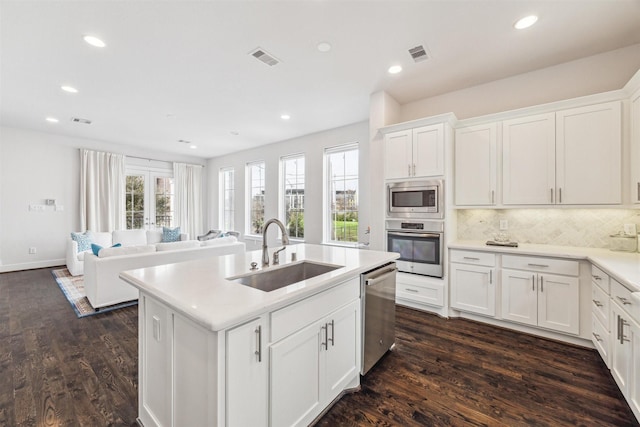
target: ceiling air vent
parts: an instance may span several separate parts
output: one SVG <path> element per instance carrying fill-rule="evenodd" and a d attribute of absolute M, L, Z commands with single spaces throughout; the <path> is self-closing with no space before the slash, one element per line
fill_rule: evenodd
<path fill-rule="evenodd" d="M 415 62 L 420 62 L 429 59 L 430 55 L 428 53 L 426 49 L 423 45 L 420 45 L 415 47 L 408 50 L 409 53 Z"/>
<path fill-rule="evenodd" d="M 91 120 L 81 118 L 73 117 L 71 119 L 72 122 L 86 124 L 90 124 L 92 123 Z"/>
<path fill-rule="evenodd" d="M 258 48 L 251 52 L 250 51 L 250 55 L 251 55 L 260 61 L 270 66 L 272 66 L 276 65 L 281 62 L 272 55 L 268 53 L 264 50 L 260 48 Z"/>

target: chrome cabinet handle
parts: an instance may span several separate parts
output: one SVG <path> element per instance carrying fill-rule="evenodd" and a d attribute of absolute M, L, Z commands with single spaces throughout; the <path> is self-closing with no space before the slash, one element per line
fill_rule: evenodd
<path fill-rule="evenodd" d="M 544 292 L 544 289 L 543 276 L 540 276 L 540 292 Z"/>
<path fill-rule="evenodd" d="M 411 166 L 410 164 L 406 165 L 408 166 L 408 169 L 407 176 L 411 176 Z"/>
<path fill-rule="evenodd" d="M 560 187 L 558 190 L 559 203 L 562 203 L 562 190 Z"/>
<path fill-rule="evenodd" d="M 532 291 L 535 291 L 535 275 L 532 275 Z"/>
<path fill-rule="evenodd" d="M 547 268 L 550 266 L 548 265 L 539 264 L 531 263 L 526 264 L 531 267 L 534 267 Z"/>
<path fill-rule="evenodd" d="M 592 333 L 596 340 L 600 342 L 602 342 L 602 340 L 600 336 L 601 335 L 599 335 L 594 332 Z"/>
<path fill-rule="evenodd" d="M 413 165 L 413 176 L 417 175 L 416 174 L 415 169 L 416 169 L 415 162 Z"/>
<path fill-rule="evenodd" d="M 627 299 L 623 297 L 617 296 L 615 297 L 622 302 L 623 305 L 630 305 L 633 303 Z"/>
<path fill-rule="evenodd" d="M 491 204 L 495 204 L 495 192 L 493 189 L 491 192 Z"/>
<path fill-rule="evenodd" d="M 551 188 L 550 191 L 550 202 L 553 203 L 554 203 L 553 190 L 553 188 Z"/>
<path fill-rule="evenodd" d="M 630 342 L 630 338 L 629 340 L 624 333 L 624 327 L 630 325 L 624 318 L 620 317 L 620 343 L 623 344 L 625 343 L 623 342 Z"/>
<path fill-rule="evenodd" d="M 618 314 L 617 316 L 617 340 L 620 340 L 621 332 L 621 318 Z"/>
<path fill-rule="evenodd" d="M 598 307 L 603 307 L 603 304 L 601 302 L 594 299 L 595 300 L 592 300 L 594 304 Z"/>
<path fill-rule="evenodd" d="M 335 328 L 334 320 L 330 320 L 332 321 L 328 324 L 331 326 L 331 339 L 327 338 L 327 348 L 328 346 L 328 341 L 331 341 L 332 348 L 334 346 L 334 342 Z"/>
<path fill-rule="evenodd" d="M 602 280 L 602 278 L 600 276 L 596 275 L 592 275 L 593 279 L 596 280 Z"/>
<path fill-rule="evenodd" d="M 493 283 L 492 276 L 492 270 L 489 270 L 490 276 L 489 284 L 493 284 L 492 281 Z"/>
<path fill-rule="evenodd" d="M 417 293 L 420 291 L 413 289 L 409 288 L 405 288 L 405 290 L 411 292 Z"/>
<path fill-rule="evenodd" d="M 463 259 L 468 260 L 479 261 L 480 259 L 481 258 L 474 257 L 470 257 L 464 256 Z"/>
<path fill-rule="evenodd" d="M 257 337 L 256 348 L 257 348 L 254 353 L 257 357 L 259 364 L 262 360 L 262 355 L 261 334 L 261 325 L 258 325 L 255 330 L 256 336 Z"/>
<path fill-rule="evenodd" d="M 324 340 L 321 344 L 321 347 L 323 347 L 326 349 L 328 349 L 328 327 L 326 322 L 321 328 L 324 332 Z"/>

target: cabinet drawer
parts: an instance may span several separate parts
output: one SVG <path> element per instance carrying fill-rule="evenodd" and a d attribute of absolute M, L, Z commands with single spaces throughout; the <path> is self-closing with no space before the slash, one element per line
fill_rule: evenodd
<path fill-rule="evenodd" d="M 595 265 L 592 265 L 591 268 L 592 281 L 602 288 L 607 295 L 611 294 L 610 293 L 610 280 L 609 275 Z"/>
<path fill-rule="evenodd" d="M 285 337 L 319 319 L 325 316 L 329 313 L 352 301 L 360 297 L 360 277 L 358 276 L 333 288 L 271 313 L 271 342 L 275 342 Z"/>
<path fill-rule="evenodd" d="M 491 253 L 483 252 L 472 251 L 452 250 L 450 253 L 450 262 L 464 263 L 469 264 L 482 265 L 491 267 L 495 266 L 495 254 Z"/>
<path fill-rule="evenodd" d="M 503 255 L 502 260 L 502 264 L 504 268 L 542 272 L 550 273 L 573 276 L 578 276 L 579 272 L 579 265 L 578 261 L 550 258 L 523 256 Z"/>
<path fill-rule="evenodd" d="M 610 333 L 606 329 L 601 323 L 599 319 L 593 313 L 592 318 L 592 341 L 601 356 L 607 367 L 610 367 L 610 359 L 609 361 L 610 349 L 609 345 L 610 339 Z"/>
<path fill-rule="evenodd" d="M 610 305 L 610 300 L 608 295 L 596 284 L 592 281 L 592 312 L 600 321 L 605 328 L 609 331 L 610 325 L 609 317 Z"/>
<path fill-rule="evenodd" d="M 631 296 L 631 291 L 624 286 L 616 280 L 610 277 L 611 293 L 611 299 L 614 301 L 636 321 L 640 321 L 640 305 L 634 301 Z"/>
<path fill-rule="evenodd" d="M 396 299 L 402 299 L 424 304 L 441 307 L 444 305 L 444 285 L 442 285 L 431 283 L 424 284 L 404 283 L 398 282 L 396 285 Z"/>

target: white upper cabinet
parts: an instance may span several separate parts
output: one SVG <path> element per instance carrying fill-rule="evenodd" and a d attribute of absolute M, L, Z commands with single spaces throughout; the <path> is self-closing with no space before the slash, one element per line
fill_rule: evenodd
<path fill-rule="evenodd" d="M 457 129 L 455 133 L 455 170 L 454 174 L 455 200 L 455 205 L 484 206 L 495 205 L 497 196 L 496 191 L 497 166 L 496 162 L 497 148 L 497 127 L 495 123 L 473 126 Z"/>
<path fill-rule="evenodd" d="M 420 177 L 439 176 L 444 174 L 444 124 L 436 124 L 418 128 L 390 133 L 385 136 L 385 179 L 391 179 Z"/>
<path fill-rule="evenodd" d="M 637 90 L 632 96 L 630 100 L 630 113 L 631 143 L 631 184 L 630 188 L 631 192 L 631 197 L 630 199 L 632 203 L 640 203 L 640 90 Z"/>
<path fill-rule="evenodd" d="M 503 161 L 502 180 L 502 200 L 504 205 L 540 205 L 553 203 L 555 186 L 555 113 L 549 113 L 504 121 L 502 125 L 503 131 L 503 142 L 502 157 Z"/>
<path fill-rule="evenodd" d="M 621 204 L 621 103 L 616 101 L 602 104 L 560 111 L 556 113 L 556 186 L 557 190 L 556 203 L 565 205 L 576 204 Z"/>

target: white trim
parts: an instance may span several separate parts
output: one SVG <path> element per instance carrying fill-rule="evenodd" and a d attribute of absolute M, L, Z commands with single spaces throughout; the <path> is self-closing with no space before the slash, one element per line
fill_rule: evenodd
<path fill-rule="evenodd" d="M 27 270 L 44 268 L 55 267 L 59 267 L 64 268 L 66 264 L 66 259 L 55 259 L 53 260 L 47 260 L 31 262 L 4 265 L 0 265 L 0 273 Z"/>
<path fill-rule="evenodd" d="M 245 224 L 245 236 L 263 236 L 260 234 L 252 233 L 251 213 L 252 205 L 252 196 L 251 192 L 252 186 L 251 173 L 250 171 L 252 166 L 261 164 L 263 166 L 264 176 L 263 185 L 264 197 L 266 201 L 266 170 L 267 164 L 265 160 L 256 160 L 258 161 L 246 162 L 245 165 Z"/>

